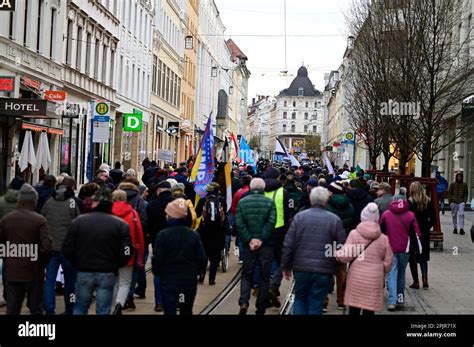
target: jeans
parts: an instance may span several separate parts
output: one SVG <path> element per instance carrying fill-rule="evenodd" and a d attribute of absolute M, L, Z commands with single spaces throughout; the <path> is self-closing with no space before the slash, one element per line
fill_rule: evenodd
<path fill-rule="evenodd" d="M 131 289 L 130 287 L 129 297 L 133 298 L 134 294 L 136 294 L 140 296 L 145 296 L 147 284 L 146 275 L 146 271 L 144 267 L 143 269 L 138 272 L 133 274 L 132 278 Z M 145 247 L 144 258 L 144 264 L 146 264 L 148 259 L 149 253 L 148 247 Z"/>
<path fill-rule="evenodd" d="M 179 315 L 192 315 L 192 311 L 195 298 L 197 291 L 197 285 L 196 281 L 192 281 L 188 282 L 182 282 L 178 283 L 166 282 L 161 282 L 160 286 L 163 302 L 164 315 L 176 315 L 178 306 L 181 314 Z"/>
<path fill-rule="evenodd" d="M 55 315 L 56 299 L 56 281 L 58 270 L 61 264 L 64 276 L 64 291 L 65 313 L 69 315 L 73 315 L 76 276 L 76 272 L 72 265 L 64 256 L 62 252 L 53 251 L 51 258 L 46 269 L 46 277 L 44 287 L 44 310 L 47 315 Z"/>
<path fill-rule="evenodd" d="M 332 275 L 329 274 L 294 271 L 295 287 L 295 297 L 293 311 L 293 315 L 323 315 L 323 310 L 324 302 L 330 288 Z"/>
<path fill-rule="evenodd" d="M 96 315 L 110 315 L 113 301 L 113 294 L 117 276 L 113 273 L 97 273 L 77 272 L 76 295 L 76 301 L 74 307 L 74 315 L 87 315 L 93 296 L 94 292 L 96 292 Z"/>
<path fill-rule="evenodd" d="M 43 291 L 44 285 L 43 281 L 35 280 L 37 281 L 19 282 L 6 282 L 5 286 L 7 298 L 7 315 L 20 315 L 24 299 L 26 294 L 27 299 L 27 303 L 26 303 L 31 315 L 43 315 Z"/>
<path fill-rule="evenodd" d="M 260 287 L 261 279 L 261 268 L 260 263 L 261 262 L 257 261 L 253 276 L 253 286 L 254 288 L 258 288 Z M 278 270 L 279 266 L 275 258 L 272 258 L 271 267 L 270 283 L 271 282 L 273 281 L 271 280 L 276 272 Z M 242 252 L 243 256 L 245 256 L 245 252 Z"/>
<path fill-rule="evenodd" d="M 405 300 L 404 301 L 405 279 L 405 273 L 408 261 L 409 261 L 409 253 L 394 253 L 391 270 L 388 275 L 387 280 L 387 287 L 389 295 L 388 298 L 388 304 L 390 305 L 403 304 Z"/>
<path fill-rule="evenodd" d="M 249 304 L 251 286 L 252 288 L 254 274 L 257 264 L 260 264 L 260 288 L 256 302 L 257 314 L 264 314 L 268 303 L 270 275 L 273 252 L 273 248 L 269 246 L 263 246 L 253 253 L 248 247 L 244 248 L 244 259 L 241 278 L 241 292 L 239 302 L 240 306 Z"/>
<path fill-rule="evenodd" d="M 454 229 L 457 229 L 459 225 L 459 229 L 464 229 L 464 217 L 465 203 L 451 203 L 450 205 L 451 209 L 453 225 Z M 458 220 L 457 216 L 459 212 L 459 224 L 458 224 Z"/>
<path fill-rule="evenodd" d="M 163 301 L 162 300 L 161 287 L 160 282 L 160 278 L 157 276 L 153 276 L 154 282 L 154 291 L 155 301 L 155 305 L 162 305 Z"/>
<path fill-rule="evenodd" d="M 132 278 L 133 268 L 132 266 L 126 266 L 119 269 L 119 274 L 114 290 L 116 292 L 116 296 L 115 303 L 120 304 L 123 308 L 124 306 L 130 290 L 130 286 Z"/>

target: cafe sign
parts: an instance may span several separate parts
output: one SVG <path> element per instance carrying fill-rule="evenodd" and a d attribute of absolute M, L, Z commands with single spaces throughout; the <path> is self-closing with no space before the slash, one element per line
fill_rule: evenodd
<path fill-rule="evenodd" d="M 52 118 L 59 119 L 60 117 L 56 112 L 56 105 L 46 100 L 30 99 L 15 99 L 9 98 L 7 99 L 0 99 L 0 115 L 24 117 L 27 118 Z"/>

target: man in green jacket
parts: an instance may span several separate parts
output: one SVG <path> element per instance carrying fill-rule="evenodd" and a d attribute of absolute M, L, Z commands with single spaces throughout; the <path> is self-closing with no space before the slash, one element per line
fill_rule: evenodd
<path fill-rule="evenodd" d="M 328 187 L 330 194 L 327 206 L 327 210 L 337 215 L 341 219 L 346 236 L 357 226 L 355 223 L 355 210 L 349 201 L 349 199 L 344 193 L 343 186 L 338 182 L 332 182 Z M 347 272 L 346 269 L 346 265 L 342 263 L 338 263 L 337 272 L 336 271 L 337 301 L 338 309 L 343 310 L 345 309 L 344 301 L 345 289 L 344 291 Z"/>
<path fill-rule="evenodd" d="M 250 293 L 253 281 L 253 275 L 257 262 L 260 262 L 261 268 L 261 284 L 256 303 L 257 314 L 264 314 L 268 304 L 271 267 L 274 249 L 271 243 L 271 238 L 276 222 L 276 210 L 275 203 L 264 195 L 265 187 L 265 182 L 259 178 L 251 180 L 249 195 L 241 200 L 238 204 L 235 223 L 244 248 L 243 267 L 241 279 L 241 295 L 239 301 L 241 315 L 246 315 L 249 305 Z"/>

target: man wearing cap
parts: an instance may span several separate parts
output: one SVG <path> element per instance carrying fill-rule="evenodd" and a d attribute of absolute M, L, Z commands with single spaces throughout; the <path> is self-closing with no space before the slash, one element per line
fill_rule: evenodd
<path fill-rule="evenodd" d="M 148 225 L 148 229 L 150 234 L 150 241 L 152 245 L 155 245 L 156 238 L 160 231 L 166 228 L 167 220 L 165 211 L 168 204 L 174 199 L 171 192 L 171 185 L 167 180 L 162 180 L 156 186 L 156 191 L 153 200 L 147 205 L 146 209 Z M 163 309 L 162 304 L 162 299 L 160 289 L 160 284 L 159 277 L 155 276 L 154 279 L 155 301 L 155 311 L 160 313 Z M 130 308 L 134 309 L 133 304 Z M 126 303 L 126 309 L 128 306 Z"/>
<path fill-rule="evenodd" d="M 27 305 L 32 315 L 41 315 L 43 311 L 43 302 L 44 270 L 49 258 L 52 247 L 52 240 L 49 233 L 46 219 L 35 211 L 38 200 L 38 194 L 32 186 L 24 183 L 19 191 L 17 199 L 17 206 L 15 210 L 5 215 L 0 221 L 0 244 L 5 245 L 8 250 L 14 247 L 18 249 L 28 249 L 30 254 L 24 254 L 20 252 L 14 257 L 4 257 L 6 295 L 7 299 L 7 315 L 19 315 L 26 294 L 27 300 Z"/>
<path fill-rule="evenodd" d="M 310 195 L 312 189 L 317 187 L 319 182 L 315 179 L 311 179 L 307 181 L 306 186 L 306 190 L 301 197 L 300 204 L 300 211 L 302 211 L 311 207 L 310 198 L 309 199 Z"/>
<path fill-rule="evenodd" d="M 328 211 L 333 213 L 341 219 L 346 236 L 357 226 L 355 223 L 355 211 L 353 207 L 350 203 L 348 198 L 344 193 L 343 185 L 339 182 L 332 182 L 328 187 L 330 197 L 328 201 L 327 208 Z M 338 309 L 343 310 L 345 309 L 344 298 L 345 291 L 344 291 L 346 276 L 346 265 L 339 262 L 338 263 L 336 275 L 337 295 L 337 301 Z"/>
<path fill-rule="evenodd" d="M 96 315 L 110 315 L 112 306 L 114 289 L 117 278 L 118 269 L 126 265 L 132 254 L 132 247 L 128 224 L 119 218 L 112 215 L 112 194 L 109 188 L 103 187 L 94 194 L 91 213 L 81 215 L 74 220 L 62 246 L 62 250 L 66 259 L 68 259 L 77 271 L 77 276 L 74 311 L 74 315 L 87 315 L 95 291 L 96 293 Z"/>
<path fill-rule="evenodd" d="M 192 309 L 197 290 L 197 284 L 196 280 L 198 275 L 204 272 L 207 262 L 207 258 L 199 236 L 191 229 L 186 226 L 186 218 L 188 213 L 187 204 L 184 199 L 179 198 L 168 204 L 165 210 L 167 222 L 166 228 L 160 232 L 156 239 L 152 261 L 152 266 L 153 274 L 160 278 L 160 285 L 165 315 L 176 315 L 178 305 L 180 310 L 180 315 L 192 315 Z"/>
<path fill-rule="evenodd" d="M 379 209 L 380 215 L 381 215 L 386 211 L 387 211 L 389 207 L 392 202 L 393 196 L 391 193 L 392 190 L 391 185 L 385 182 L 381 182 L 378 186 L 376 193 L 378 197 L 375 199 L 375 203 L 376 203 Z"/>

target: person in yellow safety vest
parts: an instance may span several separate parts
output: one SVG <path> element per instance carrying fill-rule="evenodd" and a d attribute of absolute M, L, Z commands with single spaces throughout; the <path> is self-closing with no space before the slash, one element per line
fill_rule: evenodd
<path fill-rule="evenodd" d="M 283 244 L 287 230 L 294 215 L 293 203 L 290 199 L 289 193 L 284 189 L 280 181 L 281 171 L 274 167 L 269 167 L 265 173 L 264 176 L 266 186 L 265 191 L 265 196 L 271 199 L 275 202 L 277 213 L 277 219 L 271 242 L 274 249 L 274 260 L 278 266 L 272 277 L 269 296 L 271 305 L 278 308 L 281 305 L 278 298 L 280 295 L 279 289 L 282 280 L 281 261 Z"/>
<path fill-rule="evenodd" d="M 353 168 L 351 168 L 351 172 L 349 176 L 349 180 L 356 179 L 357 177 L 357 171 Z"/>

